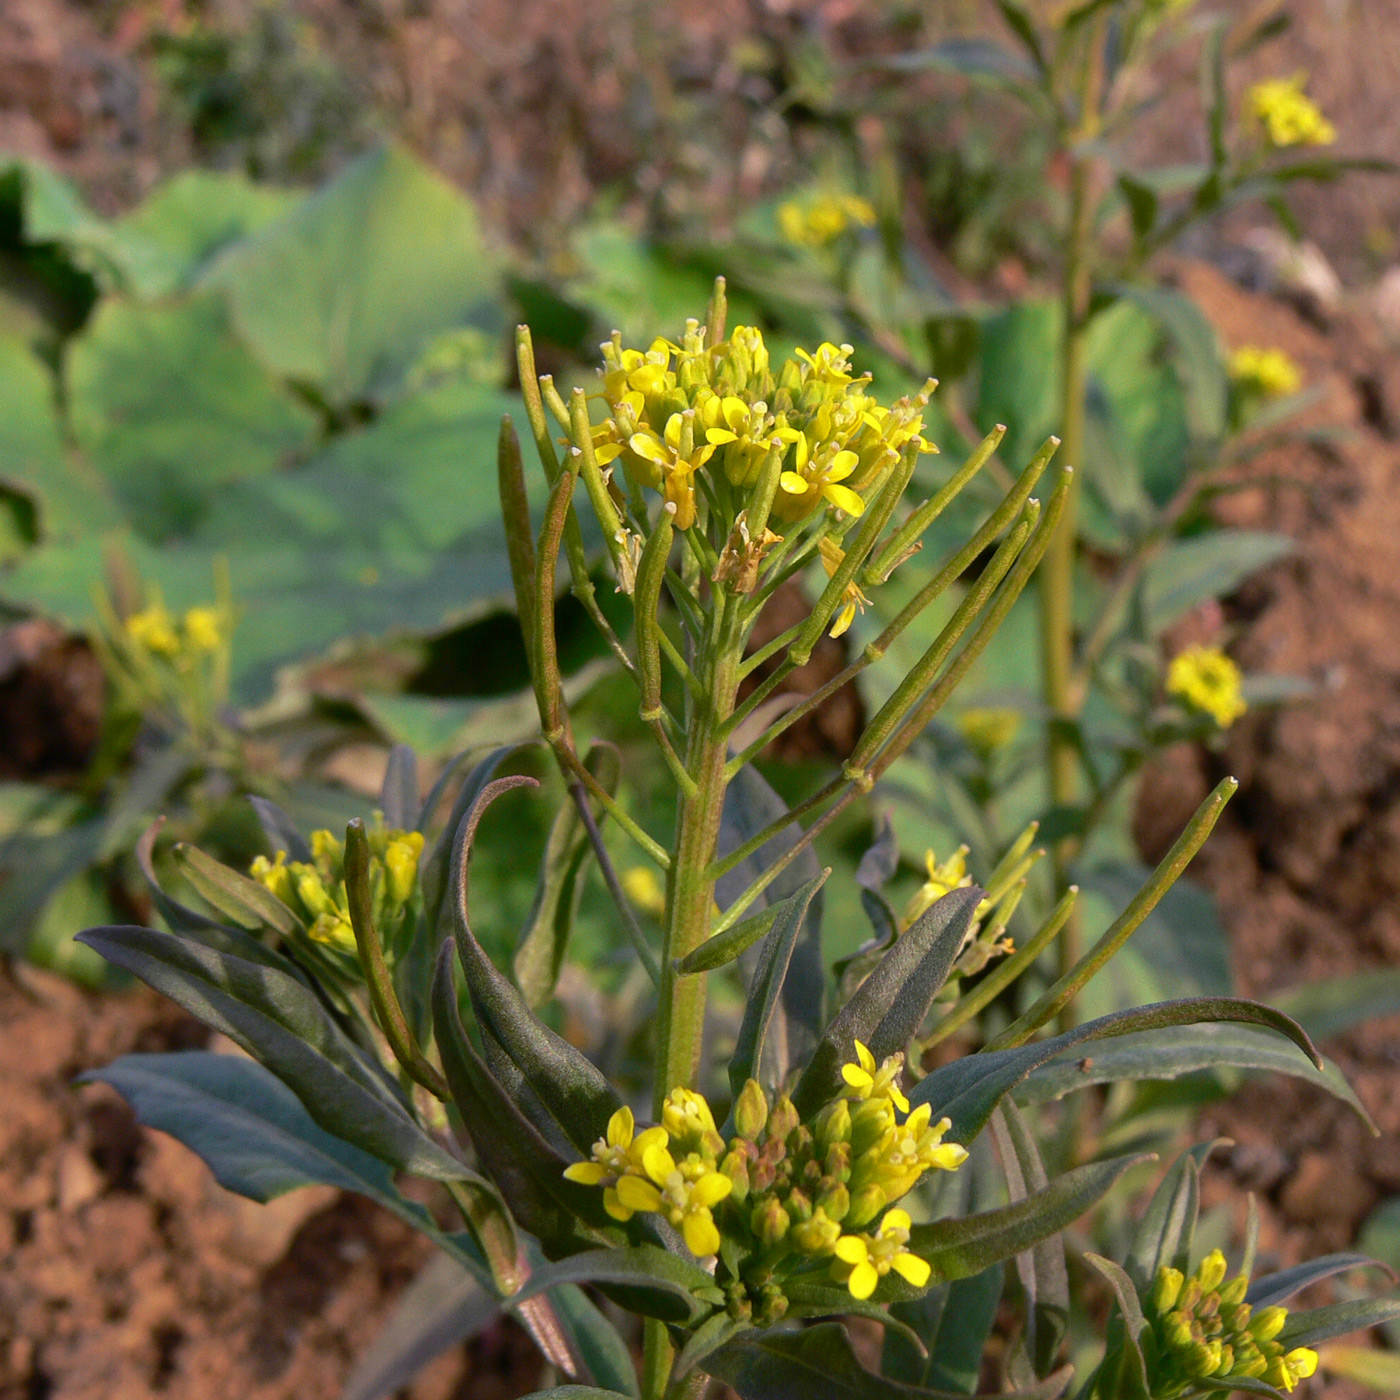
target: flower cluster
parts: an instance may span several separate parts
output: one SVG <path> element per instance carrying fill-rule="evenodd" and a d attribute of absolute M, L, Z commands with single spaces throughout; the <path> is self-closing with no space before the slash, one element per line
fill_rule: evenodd
<path fill-rule="evenodd" d="M 727 1239 L 721 1282 L 734 1315 L 772 1322 L 787 1308 L 779 1282 L 790 1272 L 824 1262 L 855 1299 L 867 1299 L 891 1269 L 916 1287 L 929 1282 L 930 1265 L 908 1249 L 911 1221 L 907 1211 L 890 1209 L 930 1170 L 955 1170 L 968 1156 L 963 1146 L 942 1142 L 950 1120 L 933 1123 L 928 1104 L 912 1110 L 899 1085 L 904 1058 L 897 1054 L 878 1064 L 866 1046 L 856 1043 L 857 1060 L 844 1066 L 842 1092 L 805 1124 L 786 1095 L 772 1103 L 756 1080 L 748 1080 L 734 1107 L 735 1134 L 725 1143 L 704 1097 L 687 1089 L 672 1089 L 663 1109 L 661 1124 L 638 1132 L 630 1108 L 615 1113 L 589 1159 L 569 1166 L 568 1179 L 603 1189 L 607 1213 L 623 1222 L 639 1211 L 661 1214 L 682 1233 L 688 1248 L 699 1257 L 718 1255 Z"/>
<path fill-rule="evenodd" d="M 965 844 L 958 847 L 946 861 L 940 863 L 932 849 L 926 850 L 925 861 L 927 878 L 910 899 L 903 911 L 903 921 L 906 927 L 911 924 L 936 902 L 955 889 L 968 887 L 973 883 L 965 862 L 970 848 Z"/>
<path fill-rule="evenodd" d="M 1152 1382 L 1152 1396 L 1168 1400 L 1202 1391 L 1229 1392 L 1231 1379 L 1258 1379 L 1276 1388 L 1291 1392 L 1299 1380 L 1313 1375 L 1318 1363 L 1317 1353 L 1305 1346 L 1291 1349 L 1277 1339 L 1287 1317 L 1286 1309 L 1273 1305 L 1255 1313 L 1245 1299 L 1250 1280 L 1243 1273 L 1225 1284 L 1227 1265 L 1221 1250 L 1211 1252 L 1189 1278 L 1171 1266 L 1160 1267 L 1143 1310 L 1150 1325 L 1143 1342 Z"/>
<path fill-rule="evenodd" d="M 659 491 L 679 530 L 693 527 L 702 501 L 719 502 L 728 521 L 736 522 L 767 466 L 779 469 L 778 488 L 770 511 L 773 522 L 796 523 L 827 505 L 854 518 L 866 509 L 862 493 L 881 482 L 908 446 L 934 452 L 921 433 L 932 381 L 921 394 L 884 407 L 869 393 L 870 375 L 855 376 L 850 362 L 851 346 L 826 343 L 774 367 L 760 330 L 737 326 L 726 341 L 707 346 L 705 329 L 691 319 L 679 345 L 659 338 L 645 351 L 623 347 L 619 334 L 602 347 L 605 363 L 603 395 L 610 416 L 591 429 L 594 460 L 605 468 L 618 461 L 632 484 Z M 744 542 L 759 552 L 779 536 Z"/>
<path fill-rule="evenodd" d="M 1245 345 L 1231 353 L 1228 366 L 1230 378 L 1239 387 L 1264 399 L 1278 399 L 1298 392 L 1302 384 L 1302 373 L 1296 363 L 1281 349 Z"/>
<path fill-rule="evenodd" d="M 1226 728 L 1246 712 L 1247 706 L 1242 694 L 1242 675 L 1234 661 L 1218 648 L 1195 645 L 1185 649 L 1173 658 L 1168 669 L 1166 687 L 1168 693 L 1181 699 L 1190 707 L 1211 717 L 1221 729 Z"/>
<path fill-rule="evenodd" d="M 1276 149 L 1303 145 L 1330 145 L 1336 140 L 1337 130 L 1305 92 L 1306 74 L 1299 72 L 1290 77 L 1261 81 L 1250 88 L 1246 100 L 1248 112 L 1262 130 L 1268 143 Z"/>
<path fill-rule="evenodd" d="M 777 212 L 778 226 L 784 238 L 798 246 L 816 249 L 828 245 L 851 227 L 872 227 L 876 221 L 876 213 L 870 202 L 859 196 L 825 194 L 808 201 L 788 200 L 779 206 Z"/>
<path fill-rule="evenodd" d="M 302 920 L 312 940 L 344 954 L 356 954 L 356 941 L 350 917 L 344 873 L 345 844 L 326 829 L 311 834 L 311 862 L 289 861 L 286 850 L 279 850 L 271 861 L 260 855 L 252 862 L 249 873 Z M 387 829 L 379 815 L 369 832 L 371 916 L 388 946 L 405 919 L 416 888 L 418 865 L 424 843 L 422 833 Z"/>
<path fill-rule="evenodd" d="M 148 606 L 126 618 L 124 624 L 126 638 L 133 645 L 151 654 L 176 662 L 191 655 L 216 652 L 227 640 L 232 627 L 222 608 L 205 605 L 192 607 L 179 619 L 158 598 Z"/>

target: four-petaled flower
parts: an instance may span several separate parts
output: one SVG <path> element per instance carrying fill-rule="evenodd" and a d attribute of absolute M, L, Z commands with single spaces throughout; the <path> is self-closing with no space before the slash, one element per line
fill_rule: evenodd
<path fill-rule="evenodd" d="M 1210 716 L 1220 728 L 1227 728 L 1248 709 L 1242 694 L 1242 675 L 1234 661 L 1218 648 L 1195 645 L 1187 648 L 1173 658 L 1168 669 L 1166 687 L 1168 693 L 1181 699 L 1189 706 Z"/>
<path fill-rule="evenodd" d="M 840 484 L 853 473 L 860 460 L 858 454 L 847 449 L 823 452 L 821 459 L 813 458 L 806 434 L 794 428 L 780 428 L 775 434 L 780 440 L 791 443 L 793 448 L 793 465 L 782 472 L 779 483 L 783 493 L 774 503 L 774 511 L 783 519 L 798 519 L 808 514 L 822 499 L 853 516 L 860 516 L 865 510 L 864 500 L 853 490 Z"/>
<path fill-rule="evenodd" d="M 853 1042 L 858 1061 L 842 1065 L 842 1077 L 848 1088 L 848 1096 L 857 1100 L 888 1099 L 902 1111 L 908 1113 L 910 1105 L 898 1082 L 903 1065 L 903 1055 L 895 1055 L 887 1058 L 878 1067 L 872 1053 L 866 1045 L 858 1040 Z"/>
<path fill-rule="evenodd" d="M 687 530 L 695 523 L 696 509 L 693 476 L 716 450 L 713 444 L 695 443 L 695 415 L 693 410 L 670 415 L 660 435 L 650 428 L 641 428 L 629 438 L 627 445 L 633 454 L 659 470 L 665 504 L 674 509 L 674 524 L 677 529 Z"/>
<path fill-rule="evenodd" d="M 630 1219 L 635 1209 L 648 1209 L 652 1207 L 630 1207 L 623 1202 L 616 1187 L 627 1173 L 641 1170 L 644 1157 L 648 1149 L 659 1146 L 664 1150 L 666 1130 L 658 1126 L 635 1135 L 635 1121 L 631 1109 L 624 1105 L 612 1115 L 607 1126 L 606 1137 L 594 1142 L 591 1160 L 575 1163 L 564 1171 L 565 1178 L 584 1185 L 604 1186 L 604 1205 L 609 1215 L 622 1222 Z"/>
<path fill-rule="evenodd" d="M 932 1274 L 930 1263 L 906 1249 L 910 1236 L 911 1216 L 900 1208 L 886 1212 L 877 1234 L 846 1235 L 837 1241 L 834 1248 L 837 1263 L 834 1268 L 845 1277 L 844 1281 L 854 1299 L 864 1300 L 872 1295 L 881 1279 L 893 1270 L 914 1287 L 924 1287 Z"/>
<path fill-rule="evenodd" d="M 664 1214 L 670 1223 L 680 1230 L 688 1248 L 699 1258 L 716 1254 L 720 1246 L 720 1235 L 713 1218 L 712 1208 L 727 1198 L 733 1190 L 732 1179 L 697 1160 L 687 1159 L 678 1164 L 665 1145 L 665 1128 L 647 1130 L 660 1134 L 660 1139 L 649 1142 L 640 1154 L 643 1175 L 626 1174 L 619 1178 L 616 1189 L 621 1206 L 631 1212 L 655 1212 Z"/>

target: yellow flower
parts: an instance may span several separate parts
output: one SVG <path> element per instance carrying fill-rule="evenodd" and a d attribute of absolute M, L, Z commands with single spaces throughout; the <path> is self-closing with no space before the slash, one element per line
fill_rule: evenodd
<path fill-rule="evenodd" d="M 734 1188 L 730 1177 L 714 1170 L 685 1171 L 685 1164 L 678 1165 L 669 1150 L 661 1142 L 652 1142 L 641 1152 L 642 1175 L 627 1174 L 619 1178 L 616 1188 L 620 1205 L 630 1212 L 654 1212 L 664 1214 L 672 1226 L 680 1230 L 690 1251 L 698 1257 L 713 1255 L 719 1251 L 720 1237 L 711 1209 L 727 1198 Z"/>
<path fill-rule="evenodd" d="M 848 630 L 858 611 L 863 612 L 870 601 L 853 579 L 844 590 L 842 604 L 836 615 L 829 635 L 833 638 L 838 638 Z M 845 557 L 844 552 L 833 540 L 824 536 L 819 541 L 819 550 L 824 568 L 829 578 L 833 577 Z"/>
<path fill-rule="evenodd" d="M 938 862 L 932 849 L 927 849 L 925 858 L 927 878 L 905 907 L 904 920 L 906 925 L 910 924 L 935 903 L 953 890 L 970 886 L 973 882 L 967 871 L 966 858 L 970 849 L 962 844 L 943 864 Z"/>
<path fill-rule="evenodd" d="M 1188 706 L 1211 716 L 1219 727 L 1226 728 L 1247 711 L 1247 705 L 1241 693 L 1242 675 L 1236 664 L 1217 647 L 1190 646 L 1173 658 L 1168 669 L 1166 687 L 1169 693 L 1183 700 Z"/>
<path fill-rule="evenodd" d="M 777 208 L 777 219 L 780 231 L 789 242 L 803 247 L 820 248 L 831 242 L 852 226 L 871 227 L 876 221 L 876 213 L 869 201 L 855 195 L 820 195 L 806 204 L 793 200 L 786 201 Z"/>
<path fill-rule="evenodd" d="M 291 873 L 285 864 L 287 851 L 278 851 L 273 862 L 262 856 L 255 857 L 250 868 L 251 876 L 265 886 L 278 900 L 289 906 L 293 904 L 294 896 Z"/>
<path fill-rule="evenodd" d="M 911 1190 L 925 1172 L 931 1170 L 954 1171 L 966 1161 L 969 1154 L 963 1146 L 953 1143 L 943 1143 L 942 1139 L 951 1126 L 951 1120 L 946 1117 L 931 1125 L 931 1106 L 924 1103 L 910 1113 L 904 1124 L 895 1127 L 880 1146 L 879 1157 L 873 1168 L 873 1176 L 883 1188 L 888 1199 L 897 1200 Z"/>
<path fill-rule="evenodd" d="M 180 648 L 179 638 L 170 614 L 162 604 L 158 602 L 128 617 L 124 623 L 128 638 L 137 645 L 155 654 L 170 657 L 176 656 Z"/>
<path fill-rule="evenodd" d="M 1318 1367 L 1318 1354 L 1310 1348 L 1301 1347 L 1293 1350 L 1276 1360 L 1263 1375 L 1266 1382 L 1291 1393 L 1299 1380 L 1311 1377 Z"/>
<path fill-rule="evenodd" d="M 723 1141 L 718 1136 L 715 1122 L 707 1101 L 699 1093 L 680 1087 L 671 1090 L 662 1109 L 662 1123 L 674 1145 L 683 1153 L 699 1152 L 703 1155 L 707 1153 L 711 1160 L 723 1149 Z"/>
<path fill-rule="evenodd" d="M 834 1252 L 838 1263 L 833 1267 L 856 1300 L 864 1300 L 871 1296 L 879 1283 L 892 1269 L 914 1287 L 921 1288 L 927 1284 L 931 1275 L 931 1266 L 906 1248 L 910 1237 L 911 1217 L 903 1209 L 893 1209 L 885 1215 L 877 1234 L 844 1236 L 836 1242 Z"/>
<path fill-rule="evenodd" d="M 1012 741 L 1020 728 L 1021 718 L 1019 711 L 1008 708 L 974 708 L 964 711 L 957 719 L 958 728 L 971 747 L 982 754 L 989 755 Z"/>
<path fill-rule="evenodd" d="M 782 490 L 773 505 L 774 514 L 783 519 L 796 520 L 806 516 L 822 499 L 853 516 L 859 517 L 866 508 L 862 499 L 854 490 L 840 484 L 854 471 L 860 460 L 858 454 L 846 449 L 835 450 L 835 443 L 825 444 L 819 457 L 814 456 L 807 434 L 797 429 L 783 428 L 775 436 L 793 445 L 793 466 L 782 472 L 779 483 Z"/>
<path fill-rule="evenodd" d="M 664 916 L 666 905 L 664 886 L 654 870 L 648 866 L 634 866 L 623 872 L 622 885 L 626 896 L 637 908 L 658 919 Z"/>
<path fill-rule="evenodd" d="M 1229 361 L 1229 375 L 1235 383 L 1268 399 L 1280 398 L 1297 392 L 1302 384 L 1302 372 L 1294 361 L 1281 349 L 1245 345 L 1232 352 Z"/>
<path fill-rule="evenodd" d="M 853 1042 L 857 1060 L 842 1066 L 842 1077 L 848 1088 L 846 1096 L 860 1101 L 877 1100 L 889 1100 L 903 1112 L 909 1112 L 909 1102 L 901 1090 L 898 1080 L 903 1067 L 903 1055 L 897 1054 L 886 1058 L 878 1067 L 872 1053 L 865 1044 L 857 1040 Z"/>
<path fill-rule="evenodd" d="M 415 831 L 388 840 L 385 851 L 384 862 L 387 874 L 387 890 L 390 898 L 396 905 L 405 905 L 411 897 L 415 887 L 418 864 L 424 844 L 423 834 Z"/>
<path fill-rule="evenodd" d="M 564 1176 L 571 1181 L 590 1186 L 604 1185 L 604 1206 L 610 1216 L 621 1221 L 629 1220 L 635 1211 L 622 1203 L 617 1190 L 617 1183 L 626 1174 L 641 1171 L 643 1154 L 651 1147 L 664 1146 L 667 1135 L 662 1127 L 649 1128 L 639 1135 L 635 1134 L 635 1122 L 631 1109 L 624 1105 L 611 1116 L 604 1137 L 594 1142 L 591 1160 L 575 1163 L 565 1169 Z"/>
<path fill-rule="evenodd" d="M 670 415 L 660 435 L 650 428 L 640 430 L 629 438 L 627 445 L 635 456 L 659 469 L 665 503 L 673 510 L 675 528 L 686 531 L 695 523 L 696 509 L 693 477 L 715 451 L 715 445 L 695 443 L 695 413 L 688 411 Z"/>
<path fill-rule="evenodd" d="M 1335 141 L 1337 132 L 1316 104 L 1305 95 L 1306 74 L 1299 72 L 1290 77 L 1262 81 L 1249 88 L 1246 100 L 1248 112 L 1262 129 L 1269 144 L 1277 149 L 1303 145 L 1329 145 Z"/>
<path fill-rule="evenodd" d="M 220 615 L 216 608 L 208 606 L 198 606 L 190 609 L 184 615 L 184 633 L 191 647 L 197 651 L 215 651 L 221 646 L 224 636 Z"/>

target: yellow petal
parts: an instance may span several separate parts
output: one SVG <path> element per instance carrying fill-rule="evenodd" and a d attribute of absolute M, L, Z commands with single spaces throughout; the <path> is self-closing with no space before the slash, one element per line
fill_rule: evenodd
<path fill-rule="evenodd" d="M 848 1282 L 848 1288 L 854 1299 L 861 1300 L 869 1298 L 875 1290 L 879 1276 L 874 1266 L 867 1262 L 859 1264 L 854 1270 Z"/>
<path fill-rule="evenodd" d="M 857 1266 L 867 1263 L 869 1258 L 868 1250 L 864 1240 L 857 1236 L 846 1235 L 839 1238 L 834 1247 L 834 1253 L 836 1257 L 846 1263 Z"/>
<path fill-rule="evenodd" d="M 720 1235 L 708 1211 L 701 1213 L 687 1214 L 681 1228 L 687 1247 L 699 1258 L 717 1253 L 720 1246 Z"/>
<path fill-rule="evenodd" d="M 829 481 L 822 489 L 822 495 L 838 508 L 855 517 L 862 515 L 865 508 L 863 500 L 853 490 Z"/>
<path fill-rule="evenodd" d="M 860 461 L 857 453 L 847 450 L 842 450 L 835 454 L 825 476 L 828 481 L 840 481 L 851 474 Z"/>
<path fill-rule="evenodd" d="M 642 1151 L 642 1165 L 648 1176 L 658 1185 L 664 1184 L 670 1174 L 676 1170 L 674 1159 L 666 1147 L 659 1144 L 652 1144 Z"/>
<path fill-rule="evenodd" d="M 640 1162 L 642 1155 L 651 1147 L 658 1144 L 664 1147 L 668 1141 L 668 1135 L 665 1128 L 660 1124 L 646 1129 L 636 1137 L 632 1145 L 632 1154 Z"/>
<path fill-rule="evenodd" d="M 722 403 L 722 411 L 725 420 L 736 433 L 740 431 L 747 426 L 749 418 L 749 409 L 742 399 L 732 396 L 727 396 Z"/>
<path fill-rule="evenodd" d="M 798 472 L 783 472 L 780 478 L 780 484 L 783 490 L 793 495 L 804 495 L 809 489 L 809 483 Z"/>
<path fill-rule="evenodd" d="M 621 1205 L 631 1211 L 655 1212 L 661 1208 L 662 1198 L 658 1189 L 650 1182 L 640 1177 L 628 1175 L 621 1177 L 616 1186 L 616 1194 Z"/>
<path fill-rule="evenodd" d="M 848 630 L 856 615 L 856 605 L 854 601 L 848 601 L 837 614 L 835 621 L 829 632 L 829 636 L 834 639 L 839 638 Z"/>
<path fill-rule="evenodd" d="M 598 1163 L 589 1161 L 574 1163 L 566 1168 L 563 1173 L 566 1179 L 588 1186 L 595 1186 L 601 1183 L 608 1174 L 604 1167 Z"/>
<path fill-rule="evenodd" d="M 906 1129 L 919 1136 L 927 1126 L 931 1115 L 931 1106 L 925 1102 L 911 1112 L 905 1123 Z"/>
<path fill-rule="evenodd" d="M 931 1275 L 931 1267 L 928 1262 L 910 1253 L 904 1252 L 895 1256 L 890 1266 L 914 1287 L 923 1287 L 928 1281 Z"/>
<path fill-rule="evenodd" d="M 934 1149 L 931 1155 L 933 1167 L 944 1170 L 954 1170 L 967 1160 L 968 1154 L 965 1148 L 956 1144 L 944 1144 Z"/>
<path fill-rule="evenodd" d="M 653 437 L 647 434 L 638 433 L 629 438 L 628 446 L 637 455 L 650 462 L 660 465 L 666 464 L 670 459 L 662 445 Z"/>
<path fill-rule="evenodd" d="M 863 1069 L 872 1074 L 876 1068 L 876 1064 L 873 1054 L 863 1042 L 855 1039 L 854 1046 L 858 1061 Z"/>
<path fill-rule="evenodd" d="M 881 1226 L 882 1233 L 889 1230 L 908 1230 L 911 1226 L 911 1218 L 907 1211 L 898 1208 L 888 1211 L 883 1220 Z"/>
<path fill-rule="evenodd" d="M 889 1086 L 889 1097 L 894 1102 L 901 1112 L 908 1113 L 910 1108 L 909 1101 L 897 1084 L 892 1082 Z"/>
<path fill-rule="evenodd" d="M 595 447 L 594 453 L 595 461 L 600 467 L 612 463 L 621 453 L 624 447 L 619 443 L 609 443 Z"/>
<path fill-rule="evenodd" d="M 709 428 L 706 432 L 706 439 L 710 444 L 721 445 L 737 441 L 737 435 L 728 429 L 720 428 Z"/>
<path fill-rule="evenodd" d="M 718 1172 L 711 1172 L 695 1183 L 691 1191 L 691 1198 L 696 1204 L 708 1208 L 714 1206 L 728 1197 L 733 1189 L 733 1181 L 727 1176 Z"/>
<path fill-rule="evenodd" d="M 664 429 L 663 436 L 666 444 L 674 450 L 679 449 L 683 424 L 682 416 L 677 413 L 669 416 Z"/>
<path fill-rule="evenodd" d="M 613 1219 L 624 1222 L 632 1218 L 633 1212 L 621 1203 L 616 1187 L 607 1187 L 604 1192 L 604 1208 Z"/>
<path fill-rule="evenodd" d="M 630 1107 L 624 1105 L 611 1116 L 607 1128 L 607 1141 L 611 1146 L 626 1148 L 632 1144 L 635 1127 L 634 1118 Z"/>
<path fill-rule="evenodd" d="M 867 1071 L 860 1066 L 848 1063 L 842 1066 L 842 1077 L 847 1084 L 856 1089 L 868 1089 L 873 1083 L 873 1078 Z"/>

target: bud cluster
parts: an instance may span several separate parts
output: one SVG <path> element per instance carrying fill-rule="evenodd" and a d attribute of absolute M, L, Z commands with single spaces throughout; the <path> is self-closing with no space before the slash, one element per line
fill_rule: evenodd
<path fill-rule="evenodd" d="M 904 1058 L 898 1054 L 877 1065 L 868 1048 L 856 1042 L 857 1061 L 843 1067 L 844 1091 L 805 1123 L 786 1094 L 771 1102 L 757 1081 L 749 1080 L 734 1103 L 734 1136 L 725 1144 L 705 1098 L 684 1088 L 671 1090 L 659 1125 L 637 1133 L 630 1109 L 618 1110 L 587 1161 L 570 1165 L 565 1176 L 582 1184 L 603 1186 L 606 1210 L 621 1221 L 640 1211 L 664 1214 L 697 1256 L 719 1255 L 724 1267 L 719 1277 L 734 1316 L 771 1323 L 787 1309 L 780 1281 L 795 1269 L 826 1259 L 834 1276 L 858 1299 L 867 1298 L 892 1269 L 917 1287 L 929 1281 L 929 1265 L 907 1249 L 911 1220 L 906 1211 L 889 1209 L 930 1170 L 954 1170 L 968 1157 L 964 1147 L 942 1141 L 950 1120 L 933 1123 L 927 1104 L 912 1111 L 898 1084 Z M 861 1233 L 883 1216 L 874 1233 Z"/>
<path fill-rule="evenodd" d="M 1292 1391 L 1299 1380 L 1311 1376 L 1317 1368 L 1317 1354 L 1307 1347 L 1289 1348 L 1277 1339 L 1287 1317 L 1286 1309 L 1274 1305 L 1255 1312 L 1245 1300 L 1250 1278 L 1243 1273 L 1226 1283 L 1227 1264 L 1222 1251 L 1213 1250 L 1189 1278 L 1175 1268 L 1161 1266 L 1143 1308 L 1150 1327 L 1144 1338 L 1154 1400 L 1170 1400 L 1196 1394 L 1227 1394 L 1233 1387 L 1231 1381 L 1244 1378 L 1261 1380 L 1278 1389 Z"/>
<path fill-rule="evenodd" d="M 707 330 L 692 318 L 678 344 L 657 338 L 646 351 L 623 347 L 619 333 L 602 346 L 605 363 L 603 394 L 609 417 L 591 429 L 593 459 L 602 468 L 619 461 L 631 486 L 660 491 L 678 529 L 694 526 L 702 501 L 718 507 L 727 534 L 767 473 L 776 475 L 776 490 L 763 514 L 774 522 L 798 523 L 826 504 L 856 518 L 865 511 L 864 493 L 879 487 L 908 445 L 921 452 L 936 451 L 922 436 L 923 416 L 933 385 L 886 408 L 868 393 L 870 375 L 854 376 L 849 358 L 853 348 L 826 343 L 773 367 L 760 329 L 738 325 L 726 341 L 707 345 Z M 767 535 L 741 542 L 747 551 L 768 547 Z"/>
<path fill-rule="evenodd" d="M 356 945 L 345 882 L 345 844 L 326 829 L 311 834 L 311 862 L 289 861 L 286 850 L 279 850 L 271 861 L 261 855 L 252 862 L 249 873 L 302 920 L 312 940 L 345 955 L 356 955 Z M 395 934 L 403 927 L 416 889 L 418 866 L 424 843 L 423 834 L 386 828 L 379 813 L 367 834 L 370 857 L 369 882 L 372 918 L 387 947 L 392 948 Z"/>

